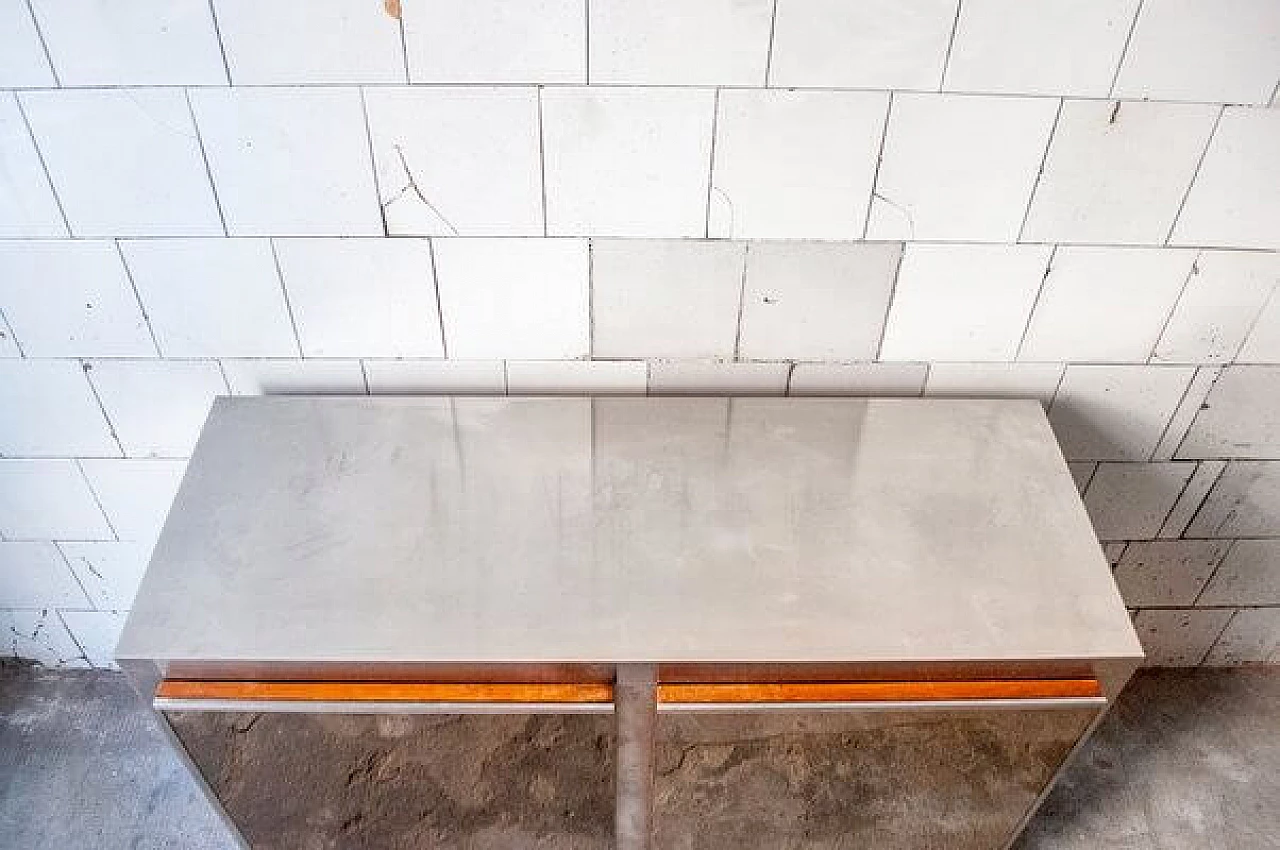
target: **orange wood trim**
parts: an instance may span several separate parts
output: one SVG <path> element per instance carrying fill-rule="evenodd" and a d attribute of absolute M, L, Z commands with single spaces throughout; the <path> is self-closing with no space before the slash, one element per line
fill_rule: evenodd
<path fill-rule="evenodd" d="M 334 682 L 211 681 L 167 679 L 161 682 L 156 691 L 158 698 L 260 701 L 337 702 L 446 702 L 469 703 L 608 703 L 612 701 L 612 686 L 607 684 L 454 684 L 407 682 Z"/>
<path fill-rule="evenodd" d="M 1101 697 L 1103 693 L 1097 679 L 1043 679 L 1029 680 L 916 681 L 717 684 L 658 684 L 658 701 L 668 703 L 749 703 L 903 701 L 921 702 L 936 701 L 1004 699 L 1047 699 L 1085 697 Z"/>

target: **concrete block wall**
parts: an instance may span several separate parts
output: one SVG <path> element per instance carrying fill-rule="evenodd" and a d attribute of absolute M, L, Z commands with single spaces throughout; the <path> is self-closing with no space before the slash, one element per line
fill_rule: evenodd
<path fill-rule="evenodd" d="M 1280 5 L 1273 0 L 602 0 L 315 0 L 301 5 L 234 0 L 0 0 L 0 652 L 64 666 L 104 665 L 211 397 L 228 393 L 718 393 L 1029 397 L 1044 403 L 1154 664 L 1242 664 L 1280 661 Z"/>

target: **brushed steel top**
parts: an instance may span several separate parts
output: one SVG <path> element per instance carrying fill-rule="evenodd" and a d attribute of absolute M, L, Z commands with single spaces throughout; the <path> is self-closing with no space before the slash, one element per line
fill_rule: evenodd
<path fill-rule="evenodd" d="M 258 397 L 216 400 L 145 576 L 116 655 L 123 660 L 587 662 L 648 661 L 901 661 L 1138 658 L 1142 651 L 1040 405 L 1034 401 L 714 398 L 380 398 Z"/>

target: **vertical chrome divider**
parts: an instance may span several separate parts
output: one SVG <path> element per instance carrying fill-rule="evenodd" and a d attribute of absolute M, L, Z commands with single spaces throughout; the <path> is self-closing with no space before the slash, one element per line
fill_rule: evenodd
<path fill-rule="evenodd" d="M 655 664 L 632 663 L 617 665 L 614 692 L 616 732 L 616 792 L 615 837 L 617 850 L 649 850 L 651 846 L 657 693 Z"/>

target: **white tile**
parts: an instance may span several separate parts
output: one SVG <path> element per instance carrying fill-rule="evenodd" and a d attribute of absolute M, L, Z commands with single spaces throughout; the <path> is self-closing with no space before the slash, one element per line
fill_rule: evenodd
<path fill-rule="evenodd" d="M 1067 460 L 1145 460 L 1151 455 L 1194 374 L 1193 368 L 1169 367 L 1086 365 L 1069 365 L 1050 409 L 1049 418 Z"/>
<path fill-rule="evenodd" d="M 936 90 L 941 82 L 945 56 L 955 21 L 958 0 L 868 0 L 852 3 L 841 0 L 777 0 L 776 19 L 769 84 L 782 87 L 799 86 Z"/>
<path fill-rule="evenodd" d="M 788 396 L 832 396 L 917 397 L 921 395 L 929 368 L 926 363 L 797 363 L 792 372 L 788 389 Z"/>
<path fill-rule="evenodd" d="M 593 332 L 592 353 L 599 357 L 664 357 L 668 358 L 727 357 L 734 356 L 746 249 L 742 243 L 695 240 L 593 240 L 591 263 Z"/>
<path fill-rule="evenodd" d="M 1280 366 L 1258 366 L 1227 366 L 1215 382 L 1178 451 L 1178 457 L 1197 458 L 1280 458 Z"/>
<path fill-rule="evenodd" d="M 861 239 L 863 233 L 888 104 L 887 94 L 865 92 L 752 90 L 723 90 L 719 98 L 708 231 L 711 237 L 751 238 Z"/>
<path fill-rule="evenodd" d="M 1280 536 L 1280 461 L 1234 461 L 1229 463 L 1213 487 L 1208 497 L 1187 528 L 1185 536 L 1202 538 L 1263 537 Z"/>
<path fill-rule="evenodd" d="M 1194 245 L 1212 247 L 1280 248 L 1280 194 L 1275 188 L 1280 182 L 1280 158 L 1274 154 L 1280 147 L 1280 110 L 1273 108 L 1246 108 L 1226 107 L 1170 239 L 1170 244 Z"/>
<path fill-rule="evenodd" d="M 21 416 L 0 415 L 0 455 L 37 457 L 46 456 L 64 457 L 71 456 L 91 457 L 119 456 L 120 450 L 79 362 L 63 360 L 28 360 L 0 359 L 0 411 L 21 411 Z"/>
<path fill-rule="evenodd" d="M 92 667 L 104 669 L 115 669 L 114 652 L 124 625 L 128 612 L 112 611 L 63 611 L 58 613 Z"/>
<path fill-rule="evenodd" d="M 364 90 L 384 218 L 390 235 L 485 235 L 496 236 L 543 235 L 538 95 L 534 88 L 441 88 L 381 87 Z"/>
<path fill-rule="evenodd" d="M 0 87 L 30 87 L 53 86 L 57 84 L 51 70 L 26 0 L 0 0 Z"/>
<path fill-rule="evenodd" d="M 1128 545 L 1114 572 L 1115 579 L 1125 603 L 1131 607 L 1192 605 L 1227 552 L 1229 544 L 1224 541 L 1181 540 L 1132 542 Z"/>
<path fill-rule="evenodd" d="M 304 11 L 290 4 L 264 3 L 253 0 L 214 0 L 220 33 L 233 84 L 239 85 L 365 82 L 374 83 L 405 82 L 406 74 L 398 20 L 379 2 L 352 3 L 347 0 L 309 0 Z"/>
<path fill-rule="evenodd" d="M 1202 251 L 1192 267 L 1191 274 L 1174 311 L 1154 351 L 1152 361 L 1191 363 L 1223 363 L 1232 360 L 1258 321 L 1261 311 L 1280 281 L 1280 254 L 1231 251 Z"/>
<path fill-rule="evenodd" d="M 1197 0 L 1147 0 L 1142 7 L 1115 86 L 1115 95 L 1123 98 L 1265 104 L 1271 95 L 1280 61 L 1280 7 L 1272 0 L 1222 0 L 1208 4 Z"/>
<path fill-rule="evenodd" d="M 442 357 L 443 351 L 430 245 L 426 239 L 277 239 L 275 248 L 304 357 Z"/>
<path fill-rule="evenodd" d="M 383 234 L 362 107 L 357 89 L 315 88 L 249 88 L 192 90 L 190 97 L 230 235 L 322 236 Z"/>
<path fill-rule="evenodd" d="M 1101 463 L 1084 494 L 1084 504 L 1092 520 L 1096 534 L 1102 540 L 1129 540 L 1154 538 L 1195 470 L 1195 464 L 1183 462 L 1157 463 Z"/>
<path fill-rule="evenodd" d="M 1196 603 L 1203 606 L 1244 605 L 1248 606 L 1261 605 L 1280 606 L 1280 539 L 1237 540 Z"/>
<path fill-rule="evenodd" d="M 1108 243 L 1160 245 L 1165 242 L 1219 114 L 1217 105 L 1097 101 L 1065 101 L 1022 234 L 1022 240 L 1036 242 Z"/>
<path fill-rule="evenodd" d="M 217 363 L 206 361 L 133 361 L 106 360 L 90 362 L 89 375 L 128 457 L 189 457 L 214 397 L 227 394 L 226 384 Z"/>
<path fill-rule="evenodd" d="M 1201 461 L 1157 535 L 1160 539 L 1175 539 L 1181 537 L 1213 486 L 1227 465 L 1224 461 Z"/>
<path fill-rule="evenodd" d="M 547 227 L 549 235 L 587 235 L 699 237 L 705 234 L 714 97 L 711 89 L 621 88 L 545 89 L 542 95 Z"/>
<path fill-rule="evenodd" d="M 1102 551 L 1110 566 L 1114 569 L 1124 553 L 1129 544 L 1126 542 L 1112 542 L 1102 544 Z"/>
<path fill-rule="evenodd" d="M 15 338 L 10 329 L 2 309 L 0 309 L 0 357 L 9 358 L 16 358 L 21 357 L 21 351 Z"/>
<path fill-rule="evenodd" d="M 1208 666 L 1230 666 L 1252 664 L 1273 664 L 1280 659 L 1280 608 L 1260 608 L 1237 611 L 1203 663 Z"/>
<path fill-rule="evenodd" d="M 748 247 L 739 352 L 743 359 L 874 360 L 902 246 L 894 243 L 763 242 Z"/>
<path fill-rule="evenodd" d="M 1135 615 L 1134 624 L 1146 655 L 1146 665 L 1157 667 L 1190 667 L 1199 665 L 1232 616 L 1231 610 L 1176 610 L 1142 610 Z"/>
<path fill-rule="evenodd" d="M 516 4 L 500 0 L 403 0 L 403 23 L 411 82 L 522 83 L 581 83 L 586 81 L 586 5 L 580 0 L 529 0 Z"/>
<path fill-rule="evenodd" d="M 942 88 L 947 91 L 1106 97 L 1140 0 L 1039 0 L 1033 4 L 1017 0 L 963 0 Z"/>
<path fill-rule="evenodd" d="M 589 4 L 590 28 L 590 79 L 592 83 L 764 86 L 774 4 L 771 0 L 706 0 L 692 4 L 679 0 L 650 0 L 641 4 L 626 0 L 596 0 Z"/>
<path fill-rule="evenodd" d="M 1195 252 L 1154 248 L 1062 247 L 1057 248 L 1017 359 L 1036 361 L 1146 362 L 1153 349 L 1189 275 Z"/>
<path fill-rule="evenodd" d="M 68 232 L 31 135 L 19 109 L 16 95 L 7 92 L 0 94 L 0 172 L 5 176 L 0 182 L 0 238 L 66 237 Z M 0 0 L 1 9 L 5 0 Z"/>
<path fill-rule="evenodd" d="M 114 535 L 75 461 L 69 460 L 1 459 L 0 464 L 0 537 L 10 540 L 59 539 L 82 540 L 111 540 Z"/>
<path fill-rule="evenodd" d="M 1099 464 L 1095 462 L 1080 462 L 1068 462 L 1067 466 L 1078 491 L 1082 496 L 1086 488 L 1093 475 L 1095 474 Z"/>
<path fill-rule="evenodd" d="M 36 608 L 66 606 L 85 606 L 89 601 L 62 556 L 51 542 L 0 542 L 0 607 L 17 608 Z"/>
<path fill-rule="evenodd" d="M 506 368 L 508 392 L 513 395 L 521 394 L 540 395 L 617 394 L 642 395 L 646 394 L 648 370 L 646 361 L 507 361 Z"/>
<path fill-rule="evenodd" d="M 588 247 L 585 240 L 477 239 L 435 241 L 437 281 L 445 330 L 445 343 L 450 356 L 462 359 L 552 359 L 581 357 L 589 354 L 589 314 Z"/>
<path fill-rule="evenodd" d="M 931 364 L 924 394 L 934 397 L 1001 398 L 1036 398 L 1047 406 L 1052 400 L 1063 375 L 1064 365 L 1059 363 L 936 362 Z"/>
<path fill-rule="evenodd" d="M 115 357 L 156 356 L 157 351 L 117 248 L 111 241 L 45 241 L 0 242 L 0 307 L 28 357 L 61 357 L 92 356 Z"/>
<path fill-rule="evenodd" d="M 880 360 L 1013 361 L 1045 275 L 1052 250 L 1050 246 L 976 245 L 925 245 L 912 243 L 906 247 L 887 320 Z"/>
<path fill-rule="evenodd" d="M 278 395 L 282 394 L 327 395 L 366 394 L 364 375 L 360 361 L 353 359 L 222 359 L 221 364 L 232 395 Z"/>
<path fill-rule="evenodd" d="M 186 98 L 181 90 L 169 89 L 26 91 L 19 96 L 74 236 L 220 236 L 224 233 Z M 86 143 L 86 132 L 92 135 L 92 143 Z"/>
<path fill-rule="evenodd" d="M 1277 285 L 1267 303 L 1259 314 L 1243 345 L 1236 356 L 1237 362 L 1252 363 L 1280 363 L 1280 285 Z"/>
<path fill-rule="evenodd" d="M 56 611 L 46 608 L 39 610 L 20 610 L 12 611 L 0 610 L 0 656 L 15 657 L 32 660 L 47 668 L 66 669 L 89 667 L 89 663 L 62 623 Z"/>
<path fill-rule="evenodd" d="M 85 459 L 80 464 L 99 502 L 120 539 L 150 545 L 158 535 L 177 491 L 186 467 L 186 460 L 138 459 Z"/>
<path fill-rule="evenodd" d="M 137 591 L 148 562 L 150 545 L 130 542 L 65 542 L 57 545 L 95 608 L 102 610 L 128 610 Z"/>
<path fill-rule="evenodd" d="M 786 363 L 731 363 L 690 360 L 656 360 L 649 364 L 649 392 L 654 395 L 752 395 L 781 396 L 786 392 L 789 367 Z"/>
<path fill-rule="evenodd" d="M 123 241 L 120 246 L 163 356 L 170 357 L 268 356 L 297 356 L 298 350 L 269 240 L 261 239 L 178 239 Z"/>
<path fill-rule="evenodd" d="M 503 394 L 506 390 L 504 365 L 502 361 L 430 360 L 365 360 L 364 364 L 370 391 L 374 394 Z"/>
<path fill-rule="evenodd" d="M 941 95 L 896 94 L 893 99 L 881 163 L 871 207 L 867 238 L 1005 242 L 1016 241 L 1059 104 L 1055 99 Z"/>
<path fill-rule="evenodd" d="M 32 0 L 32 6 L 62 86 L 171 85 L 225 85 L 228 81 L 208 0 L 132 0 L 123 3 L 106 0 Z"/>
<path fill-rule="evenodd" d="M 1174 413 L 1152 456 L 1152 460 L 1160 461 L 1174 459 L 1180 446 L 1218 377 L 1221 371 L 1221 367 L 1199 367 Z"/>

